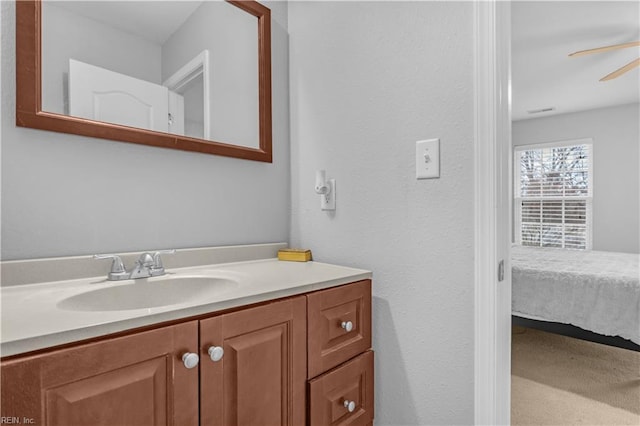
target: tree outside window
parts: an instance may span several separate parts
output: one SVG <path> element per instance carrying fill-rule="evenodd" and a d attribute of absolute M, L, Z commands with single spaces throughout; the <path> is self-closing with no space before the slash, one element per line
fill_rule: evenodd
<path fill-rule="evenodd" d="M 516 238 L 516 243 L 527 246 L 585 249 L 591 249 L 591 216 L 593 177 L 592 172 L 592 144 L 590 140 L 554 144 L 543 144 L 516 148 L 514 174 Z"/>

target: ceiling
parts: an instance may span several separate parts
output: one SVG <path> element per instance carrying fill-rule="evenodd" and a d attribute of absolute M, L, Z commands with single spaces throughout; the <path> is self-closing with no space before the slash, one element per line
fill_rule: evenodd
<path fill-rule="evenodd" d="M 161 45 L 179 28 L 202 3 L 202 1 L 122 1 L 73 1 L 56 1 L 50 3 L 75 13 L 97 21 Z"/>
<path fill-rule="evenodd" d="M 600 83 L 599 79 L 639 57 L 640 48 L 635 47 L 576 57 L 568 57 L 568 53 L 599 47 L 640 40 L 640 1 L 514 1 L 512 5 L 512 119 L 518 120 L 639 102 L 640 98 L 640 68 L 636 68 L 613 80 Z M 553 107 L 555 111 L 530 114 L 526 111 L 543 109 Z"/>

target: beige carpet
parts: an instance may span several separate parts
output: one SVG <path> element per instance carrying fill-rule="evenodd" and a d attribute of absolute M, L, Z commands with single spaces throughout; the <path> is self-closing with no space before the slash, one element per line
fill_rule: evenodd
<path fill-rule="evenodd" d="M 640 425 L 640 353 L 522 327 L 514 327 L 512 337 L 512 392 L 511 419 L 513 425 Z"/>

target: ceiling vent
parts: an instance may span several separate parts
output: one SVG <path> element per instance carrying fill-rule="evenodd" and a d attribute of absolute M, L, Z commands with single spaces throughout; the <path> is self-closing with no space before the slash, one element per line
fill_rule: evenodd
<path fill-rule="evenodd" d="M 555 111 L 556 108 L 554 107 L 545 107 L 547 108 L 543 108 L 534 110 L 528 110 L 527 112 L 530 114 L 535 114 L 547 112 Z"/>

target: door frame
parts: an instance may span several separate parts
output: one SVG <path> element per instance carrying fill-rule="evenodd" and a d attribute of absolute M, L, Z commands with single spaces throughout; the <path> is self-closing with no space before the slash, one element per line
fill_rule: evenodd
<path fill-rule="evenodd" d="M 184 65 L 177 71 L 164 81 L 162 85 L 166 87 L 171 91 L 176 92 L 181 94 L 183 89 L 191 82 L 200 76 L 203 78 L 203 139 L 207 140 L 211 140 L 211 131 L 210 84 L 209 50 L 205 49 Z"/>
<path fill-rule="evenodd" d="M 474 243 L 475 265 L 474 392 L 474 423 L 478 425 L 495 425 L 510 424 L 511 288 L 510 239 L 511 226 L 510 199 L 511 180 L 510 175 L 511 127 L 510 40 L 511 36 L 510 19 L 511 1 L 489 0 L 475 0 L 474 5 L 474 88 L 475 98 L 474 111 L 475 125 L 474 168 L 475 185 L 474 189 L 475 227 Z M 503 261 L 504 280 L 498 281 L 499 261 Z"/>

